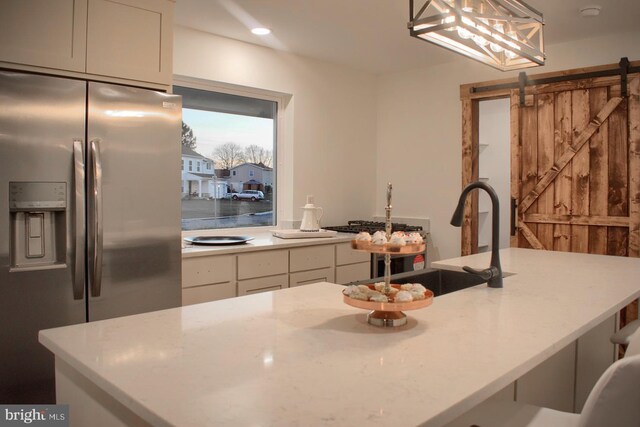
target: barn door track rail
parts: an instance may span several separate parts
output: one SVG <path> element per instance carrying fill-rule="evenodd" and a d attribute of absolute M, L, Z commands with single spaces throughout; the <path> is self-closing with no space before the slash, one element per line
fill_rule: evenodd
<path fill-rule="evenodd" d="M 527 86 L 531 86 L 587 79 L 592 79 L 602 77 L 620 76 L 621 97 L 625 99 L 628 95 L 628 83 L 627 74 L 640 72 L 640 66 L 631 66 L 630 62 L 627 57 L 623 57 L 619 62 L 617 68 L 608 69 L 568 75 L 559 75 L 551 77 L 547 77 L 530 79 L 525 72 L 519 72 L 518 81 L 477 87 L 469 87 L 470 94 L 476 94 L 501 90 L 518 89 L 520 97 L 520 106 L 525 106 L 525 91 Z"/>

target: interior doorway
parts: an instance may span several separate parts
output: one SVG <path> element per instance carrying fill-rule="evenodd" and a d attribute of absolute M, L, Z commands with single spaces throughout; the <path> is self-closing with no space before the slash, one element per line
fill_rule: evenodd
<path fill-rule="evenodd" d="M 484 181 L 493 187 L 497 194 L 500 201 L 500 225 L 499 236 L 500 248 L 507 248 L 510 244 L 510 140 L 510 102 L 508 98 L 501 98 L 492 100 L 484 100 L 479 102 L 479 147 L 478 151 L 479 173 L 479 180 Z M 490 197 L 484 192 L 480 192 L 478 200 L 478 252 L 486 252 L 491 250 L 491 220 L 492 214 Z"/>

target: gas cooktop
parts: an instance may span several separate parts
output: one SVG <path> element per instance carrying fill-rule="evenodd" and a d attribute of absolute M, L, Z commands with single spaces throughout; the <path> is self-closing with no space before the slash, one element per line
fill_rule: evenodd
<path fill-rule="evenodd" d="M 323 227 L 324 229 L 342 232 L 351 233 L 368 232 L 372 234 L 377 231 L 385 229 L 385 223 L 376 221 L 355 220 L 349 221 L 347 225 L 331 226 Z M 401 223 L 392 223 L 392 232 L 400 231 L 409 232 L 419 232 L 424 238 L 426 234 L 421 226 L 413 226 Z"/>

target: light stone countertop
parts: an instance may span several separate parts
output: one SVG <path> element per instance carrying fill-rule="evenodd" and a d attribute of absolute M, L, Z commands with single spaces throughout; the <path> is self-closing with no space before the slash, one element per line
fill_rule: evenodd
<path fill-rule="evenodd" d="M 204 245 L 191 245 L 184 242 L 182 252 L 182 258 L 188 258 L 202 256 L 229 254 L 234 254 L 258 251 L 281 249 L 286 249 L 296 247 L 331 244 L 350 242 L 355 236 L 355 234 L 345 233 L 337 233 L 335 237 L 283 239 L 273 236 L 270 231 L 247 232 L 237 231 L 233 235 L 247 235 L 255 238 L 245 244 L 235 245 L 206 246 Z M 211 235 L 211 232 L 207 233 L 203 232 L 202 235 Z M 216 234 L 230 234 L 217 232 Z"/>
<path fill-rule="evenodd" d="M 56 355 L 154 426 L 291 426 L 312 425 L 341 426 L 441 426 L 514 381 L 640 295 L 640 259 L 517 249 L 501 250 L 503 270 L 516 274 L 505 278 L 503 290 L 480 285 L 436 298 L 431 307 L 409 312 L 409 323 L 401 328 L 383 329 L 366 324 L 365 312 L 343 304 L 340 285 L 322 283 L 116 319 L 41 331 L 39 340 Z M 439 262 L 437 266 L 457 269 L 464 265 L 482 268 L 488 266 L 489 253 Z"/>

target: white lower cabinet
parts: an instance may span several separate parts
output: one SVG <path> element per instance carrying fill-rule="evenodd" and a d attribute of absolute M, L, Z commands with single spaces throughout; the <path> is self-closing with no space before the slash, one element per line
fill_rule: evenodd
<path fill-rule="evenodd" d="M 364 280 L 370 277 L 370 262 L 365 262 L 367 263 L 362 263 L 339 266 L 336 267 L 336 283 L 341 284 L 346 284 L 357 281 Z"/>
<path fill-rule="evenodd" d="M 329 282 L 343 284 L 355 281 L 365 280 L 370 277 L 370 254 L 358 252 L 351 249 L 350 243 L 335 243 L 322 244 L 284 249 L 270 249 L 247 253 L 203 256 L 183 259 L 182 272 L 183 305 L 198 303 L 269 291 L 321 282 Z"/>
<path fill-rule="evenodd" d="M 308 271 L 292 273 L 290 275 L 290 287 L 305 285 L 321 282 L 335 282 L 335 273 L 333 267 L 329 267 L 320 269 Z"/>
<path fill-rule="evenodd" d="M 517 401 L 567 412 L 580 412 L 591 390 L 604 371 L 615 361 L 615 348 L 608 339 L 615 332 L 616 322 L 616 316 L 612 316 L 593 328 L 578 339 L 532 370 L 517 381 Z"/>
<path fill-rule="evenodd" d="M 182 306 L 187 305 L 217 300 L 234 297 L 237 295 L 236 289 L 235 266 L 236 265 L 235 256 L 229 255 L 224 256 L 204 257 L 184 259 L 182 263 Z"/>
<path fill-rule="evenodd" d="M 335 255 L 336 269 L 336 283 L 341 284 L 346 284 L 357 281 L 365 280 L 371 277 L 371 254 L 366 252 L 356 251 L 352 249 L 350 243 L 340 243 L 335 245 L 336 251 Z"/>
<path fill-rule="evenodd" d="M 334 266 L 334 249 L 333 245 L 319 245 L 317 246 L 307 247 L 291 249 L 289 252 L 289 272 L 305 271 L 323 268 L 332 267 Z"/>
<path fill-rule="evenodd" d="M 335 282 L 334 253 L 334 245 L 319 245 L 317 246 L 291 249 L 289 252 L 289 259 L 290 287 L 306 285 L 321 282 Z"/>
<path fill-rule="evenodd" d="M 287 273 L 289 264 L 288 259 L 288 250 L 269 250 L 245 254 L 237 255 L 238 261 L 238 280 L 242 280 Z"/>
<path fill-rule="evenodd" d="M 530 404 L 566 412 L 573 412 L 574 404 L 575 369 L 576 342 L 573 342 L 517 380 L 516 393 L 518 402 Z"/>
<path fill-rule="evenodd" d="M 608 339 L 616 331 L 617 315 L 607 319 L 521 377 L 515 382 L 488 399 L 495 400 L 515 400 L 522 403 L 573 413 L 580 413 L 589 394 L 602 374 L 616 359 L 615 354 L 616 348 Z M 469 427 L 469 421 L 462 415 L 461 417 L 447 424 L 446 427 Z"/>
<path fill-rule="evenodd" d="M 283 289 L 288 287 L 288 274 L 280 274 L 282 275 L 271 276 L 239 281 L 238 284 L 238 296 L 246 295 Z"/>
<path fill-rule="evenodd" d="M 616 354 L 617 348 L 610 343 L 610 336 L 617 330 L 618 316 L 612 316 L 581 337 L 577 343 L 576 368 L 576 389 L 575 404 L 576 412 L 581 412 L 585 402 L 590 392 L 597 381 L 605 371 L 616 359 Z"/>
<path fill-rule="evenodd" d="M 223 299 L 232 298 L 237 296 L 236 283 L 232 282 L 201 286 L 191 287 L 182 289 L 182 304 L 183 306 L 205 302 L 214 301 Z"/>
<path fill-rule="evenodd" d="M 351 243 L 348 242 L 346 243 L 335 244 L 336 250 L 336 265 L 343 265 L 361 263 L 369 263 L 371 259 L 371 254 L 367 252 L 357 251 L 351 248 Z"/>
<path fill-rule="evenodd" d="M 235 257 L 231 255 L 222 255 L 224 256 L 201 257 L 184 259 L 182 263 L 182 288 L 188 287 L 227 282 L 235 281 Z"/>

